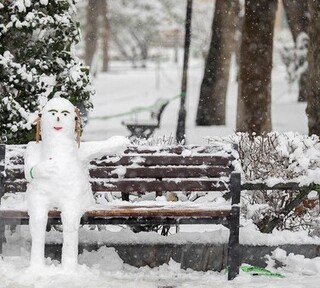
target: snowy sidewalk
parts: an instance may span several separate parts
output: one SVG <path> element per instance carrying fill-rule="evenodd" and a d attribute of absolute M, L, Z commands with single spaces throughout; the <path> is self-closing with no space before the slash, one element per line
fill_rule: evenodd
<path fill-rule="evenodd" d="M 233 281 L 227 281 L 227 275 L 223 272 L 197 272 L 190 270 L 181 270 L 178 263 L 171 261 L 168 265 L 166 264 L 156 268 L 136 268 L 123 263 L 113 248 L 108 248 L 102 247 L 98 251 L 92 252 L 86 252 L 79 256 L 81 265 L 77 271 L 70 273 L 70 271 L 63 271 L 59 264 L 54 261 L 49 260 L 45 269 L 41 269 L 33 270 L 28 267 L 28 260 L 27 256 L 14 257 L 7 257 L 0 261 L 0 266 L 1 288 L 29 288 L 33 287 L 38 288 L 54 288 L 58 287 L 69 288 L 82 288 L 86 287 L 98 288 L 102 287 L 115 288 L 161 288 L 192 288 L 197 287 L 251 288 L 267 287 L 274 288 L 317 288 L 320 280 L 320 257 L 310 260 L 298 255 L 286 255 L 280 249 L 274 257 L 283 262 L 285 266 L 276 270 L 286 276 L 286 278 L 279 278 L 264 276 L 252 276 L 243 272 Z"/>

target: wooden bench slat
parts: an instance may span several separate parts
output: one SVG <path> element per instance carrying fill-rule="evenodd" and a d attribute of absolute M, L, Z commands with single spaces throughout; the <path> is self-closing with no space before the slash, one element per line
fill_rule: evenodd
<path fill-rule="evenodd" d="M 117 173 L 117 167 L 102 167 L 90 168 L 89 173 L 91 178 L 137 178 L 135 177 L 144 178 L 180 178 L 178 177 L 185 178 L 208 177 L 210 178 L 224 176 L 228 175 L 233 171 L 228 167 L 219 166 L 209 167 L 183 167 L 175 166 L 171 167 L 165 166 L 147 167 L 132 167 L 128 166 L 130 167 L 125 167 L 126 170 L 124 175 L 120 175 L 121 177 Z M 24 169 L 11 169 L 6 171 L 6 182 L 14 182 L 18 179 L 25 179 L 24 173 Z"/>
<path fill-rule="evenodd" d="M 231 173 L 233 171 L 228 167 L 219 166 L 209 167 L 179 167 L 171 166 L 173 167 L 163 166 L 164 167 L 159 166 L 144 168 L 146 167 L 132 167 L 128 166 L 130 167 L 125 167 L 126 173 L 121 177 L 128 178 L 133 178 L 137 177 L 148 178 L 154 178 L 160 175 L 164 178 L 177 178 L 182 177 L 186 178 L 191 177 L 218 177 L 226 175 Z M 115 169 L 118 167 L 97 167 L 89 169 L 90 176 L 93 178 L 118 178 L 118 175 Z M 13 182 L 18 179 L 25 179 L 24 174 L 24 170 L 21 168 L 6 170 L 6 182 Z"/>
<path fill-rule="evenodd" d="M 230 158 L 220 156 L 200 155 L 184 157 L 177 155 L 168 155 L 164 158 L 163 155 L 127 155 L 120 157 L 114 156 L 106 157 L 96 160 L 91 161 L 90 164 L 94 166 L 113 166 L 120 165 L 125 166 L 134 165 L 145 166 L 164 165 L 162 166 L 171 165 L 202 165 L 225 166 L 230 166 Z M 16 158 L 10 161 L 10 165 L 13 169 L 14 166 L 24 166 L 23 158 Z"/>
<path fill-rule="evenodd" d="M 200 189 L 195 191 L 208 191 L 212 189 L 214 183 L 206 183 L 209 181 L 200 181 L 198 186 L 194 181 L 189 182 L 184 180 L 180 183 L 171 184 L 163 184 L 163 190 L 158 186 L 162 185 L 156 181 L 152 182 L 141 182 L 141 186 L 137 186 L 137 182 L 131 187 L 126 187 L 128 184 L 129 186 L 133 183 L 129 182 L 124 182 L 125 180 L 120 181 L 119 186 L 115 187 L 113 182 L 105 182 L 103 183 L 92 180 L 92 188 L 94 192 L 97 191 L 111 191 L 132 192 L 141 187 L 145 186 L 144 192 L 159 191 L 157 192 L 166 191 L 184 191 L 193 190 L 192 186 L 198 189 Z M 242 185 L 240 189 L 244 190 L 299 190 L 306 189 L 311 190 L 315 189 L 314 185 L 306 186 L 301 187 L 299 183 L 293 182 L 277 184 L 275 186 L 271 187 L 265 184 L 259 183 L 247 183 Z M 27 184 L 26 180 L 16 181 L 13 182 L 8 180 L 4 186 L 5 193 L 16 192 L 26 192 Z M 225 190 L 225 184 L 222 188 L 218 183 L 218 187 L 213 189 L 217 191 Z M 157 190 L 150 190 L 154 184 Z M 183 190 L 184 187 L 188 189 Z M 167 183 L 166 181 L 161 183 Z"/>
<path fill-rule="evenodd" d="M 124 175 L 118 175 L 116 168 L 118 167 L 98 167 L 94 169 L 90 169 L 89 173 L 91 178 L 149 178 L 185 178 L 208 177 L 213 178 L 227 175 L 231 173 L 231 169 L 228 167 L 170 167 L 163 167 L 158 167 L 125 167 L 126 170 Z"/>
<path fill-rule="evenodd" d="M 121 179 L 116 181 L 95 179 L 91 183 L 93 192 L 139 192 L 143 193 L 146 192 L 155 192 L 178 191 L 221 191 L 228 190 L 228 185 L 224 182 L 220 180 L 188 180 L 182 179 L 178 181 L 163 180 L 163 181 L 152 180 L 150 181 L 138 179 L 134 180 Z M 27 188 L 27 181 L 19 181 L 17 182 L 9 182 L 5 183 L 4 189 L 5 193 L 25 192 Z"/>
<path fill-rule="evenodd" d="M 153 156 L 160 156 L 164 157 L 179 156 L 187 151 L 191 153 L 193 158 L 198 156 L 205 157 L 217 157 L 227 159 L 233 159 L 232 155 L 226 153 L 226 157 L 220 156 L 211 156 L 215 153 L 223 150 L 221 146 L 191 146 L 184 147 L 186 146 L 175 146 L 162 148 L 160 147 L 145 146 L 136 147 L 138 146 L 133 146 L 124 151 L 125 156 L 133 157 L 135 153 L 136 154 L 142 157 L 144 153 L 146 157 L 150 157 L 151 154 L 157 154 Z M 26 147 L 26 145 L 6 145 L 8 153 L 14 151 L 13 156 L 8 157 L 8 161 L 12 166 L 18 165 L 23 166 L 24 164 L 23 154 Z M 106 156 L 101 158 L 102 161 L 111 157 Z M 187 156 L 183 158 L 188 158 Z M 193 165 L 198 165 L 197 163 Z"/>
<path fill-rule="evenodd" d="M 231 215 L 231 209 L 209 209 L 189 208 L 177 209 L 158 207 L 118 207 L 113 209 L 101 210 L 96 210 L 88 211 L 84 214 L 83 218 L 90 217 L 98 217 L 96 218 L 105 217 L 191 217 L 195 218 L 210 217 L 227 217 Z M 29 218 L 28 211 L 8 210 L 0 210 L 0 217 L 9 219 L 12 218 Z M 51 210 L 48 214 L 48 218 L 60 218 L 61 211 L 55 210 Z"/>
<path fill-rule="evenodd" d="M 137 179 L 138 180 L 131 180 L 123 179 L 115 182 L 107 181 L 100 181 L 92 182 L 92 190 L 98 192 L 106 191 L 107 192 L 117 191 L 122 192 L 155 192 L 178 191 L 223 191 L 228 189 L 226 183 L 220 180 L 191 180 L 169 181 L 171 180 L 163 181 L 145 181 Z"/>
<path fill-rule="evenodd" d="M 9 181 L 4 183 L 4 193 L 10 193 L 21 192 L 25 192 L 27 188 L 27 181 L 25 180 L 18 180 L 20 181 L 9 182 Z"/>
<path fill-rule="evenodd" d="M 187 209 L 185 208 L 180 210 L 168 209 L 164 208 L 150 209 L 129 209 L 131 208 L 118 209 L 120 208 L 112 210 L 103 210 L 89 211 L 84 215 L 87 217 L 147 217 L 191 217 L 195 218 L 208 217 L 227 217 L 231 214 L 231 210 L 219 210 L 197 209 Z"/>
<path fill-rule="evenodd" d="M 169 154 L 175 154 L 182 155 L 180 154 L 187 152 L 185 151 L 190 151 L 194 154 L 195 153 L 212 154 L 223 150 L 221 146 L 200 146 L 190 145 L 188 146 L 174 146 L 168 147 L 146 146 L 138 146 L 140 147 L 134 146 L 130 147 L 123 152 L 126 154 L 135 153 L 144 154 L 165 153 L 166 155 Z"/>
<path fill-rule="evenodd" d="M 91 161 L 90 165 L 99 166 L 115 166 L 119 165 L 126 166 L 132 165 L 147 166 L 151 166 L 160 165 L 164 166 L 169 165 L 201 165 L 224 166 L 230 166 L 230 159 L 225 157 L 219 156 L 199 155 L 186 157 L 182 157 L 177 155 L 168 155 L 164 157 L 160 155 L 127 155 L 120 157 L 108 157 L 108 158 Z"/>
<path fill-rule="evenodd" d="M 9 182 L 13 182 L 18 179 L 25 179 L 24 170 L 23 168 L 14 168 L 12 169 L 7 169 L 5 170 L 6 174 L 6 181 Z"/>

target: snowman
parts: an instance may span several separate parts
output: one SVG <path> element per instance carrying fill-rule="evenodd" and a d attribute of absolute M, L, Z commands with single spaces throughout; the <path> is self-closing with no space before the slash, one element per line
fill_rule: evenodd
<path fill-rule="evenodd" d="M 41 130 L 41 141 L 29 142 L 25 154 L 25 176 L 29 183 L 26 194 L 28 208 L 30 233 L 32 238 L 31 257 L 30 263 L 31 267 L 44 265 L 44 256 L 45 234 L 49 209 L 58 208 L 61 212 L 61 219 L 63 227 L 62 268 L 71 269 L 77 267 L 78 247 L 78 232 L 81 216 L 95 203 L 89 182 L 88 165 L 92 158 L 104 155 L 112 155 L 120 153 L 129 145 L 129 140 L 121 136 L 114 136 L 105 141 L 89 142 L 81 143 L 76 141 L 76 130 L 79 130 L 79 116 L 76 109 L 69 100 L 62 98 L 53 98 L 45 105 L 39 119 Z"/>

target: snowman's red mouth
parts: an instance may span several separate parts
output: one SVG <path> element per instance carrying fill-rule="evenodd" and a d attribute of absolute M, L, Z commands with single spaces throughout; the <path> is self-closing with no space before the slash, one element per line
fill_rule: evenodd
<path fill-rule="evenodd" d="M 54 129 L 58 131 L 62 129 L 62 127 L 54 127 Z"/>

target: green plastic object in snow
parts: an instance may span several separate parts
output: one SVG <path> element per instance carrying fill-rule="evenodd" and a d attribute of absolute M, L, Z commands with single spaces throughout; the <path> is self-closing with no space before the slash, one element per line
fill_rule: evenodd
<path fill-rule="evenodd" d="M 282 278 L 285 278 L 285 276 L 279 273 L 273 272 L 271 272 L 271 271 L 261 267 L 248 265 L 242 265 L 241 268 L 241 270 L 252 275 L 256 276 L 260 276 L 262 275 L 266 276 L 270 276 Z"/>

